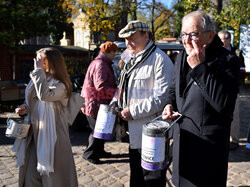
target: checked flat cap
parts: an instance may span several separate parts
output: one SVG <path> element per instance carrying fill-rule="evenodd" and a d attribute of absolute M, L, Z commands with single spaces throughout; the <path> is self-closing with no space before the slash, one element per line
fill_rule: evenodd
<path fill-rule="evenodd" d="M 144 31 L 148 32 L 149 31 L 149 27 L 148 24 L 143 22 L 139 20 L 133 20 L 135 21 L 131 21 L 121 30 L 120 30 L 119 34 L 118 34 L 120 38 L 126 38 L 132 35 L 137 31 Z"/>

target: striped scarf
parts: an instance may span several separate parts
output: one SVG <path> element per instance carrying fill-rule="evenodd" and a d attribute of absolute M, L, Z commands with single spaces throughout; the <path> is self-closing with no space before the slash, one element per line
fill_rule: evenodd
<path fill-rule="evenodd" d="M 143 53 L 140 61 L 136 62 L 136 58 L 140 57 L 139 56 L 135 58 L 132 57 L 124 66 L 123 70 L 122 70 L 119 78 L 119 82 L 118 86 L 120 94 L 119 92 L 118 96 L 119 94 L 118 101 L 118 107 L 123 109 L 127 107 L 127 89 L 129 77 L 131 76 L 133 70 L 145 61 L 152 53 L 156 49 L 156 45 L 152 42 L 152 45 Z"/>

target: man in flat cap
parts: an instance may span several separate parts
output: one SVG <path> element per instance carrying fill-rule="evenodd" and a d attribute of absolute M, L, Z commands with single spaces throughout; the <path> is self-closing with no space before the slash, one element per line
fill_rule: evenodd
<path fill-rule="evenodd" d="M 111 156 L 111 153 L 104 151 L 104 140 L 95 138 L 93 137 L 93 133 L 95 126 L 98 111 L 101 104 L 109 104 L 114 95 L 116 87 L 115 79 L 114 74 L 112 67 L 113 62 L 112 61 L 115 56 L 116 50 L 118 49 L 117 45 L 112 42 L 108 41 L 101 45 L 100 50 L 101 50 L 99 54 L 91 63 L 88 68 L 85 78 L 81 93 L 81 96 L 85 98 L 84 104 L 81 110 L 86 116 L 92 131 L 89 137 L 88 145 L 83 154 L 83 158 L 94 164 L 100 163 L 99 158 Z"/>
<path fill-rule="evenodd" d="M 169 57 L 154 44 L 148 25 L 142 21 L 136 20 L 128 23 L 119 33 L 119 38 L 125 38 L 127 48 L 126 53 L 128 53 L 124 59 L 124 67 L 120 75 L 119 84 L 118 88 L 123 91 L 117 100 L 118 106 L 121 110 L 119 116 L 128 123 L 129 139 L 130 147 L 129 145 L 130 171 L 131 171 L 130 178 L 130 187 L 147 186 L 156 186 L 158 187 L 166 185 L 166 169 L 152 172 L 146 170 L 141 167 L 141 155 L 142 131 L 143 125 L 150 121 L 161 113 L 165 104 L 167 90 L 174 68 L 173 64 Z M 114 98 L 112 104 L 116 101 Z"/>

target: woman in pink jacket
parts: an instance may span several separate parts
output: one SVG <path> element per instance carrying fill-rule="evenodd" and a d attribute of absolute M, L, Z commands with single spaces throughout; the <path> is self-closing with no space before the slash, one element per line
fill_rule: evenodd
<path fill-rule="evenodd" d="M 101 50 L 99 54 L 91 63 L 88 68 L 87 72 L 82 89 L 81 96 L 85 98 L 84 104 L 81 110 L 86 116 L 92 131 L 89 137 L 88 147 L 84 150 L 83 157 L 85 159 L 92 163 L 96 164 L 100 163 L 99 158 L 111 156 L 111 153 L 105 152 L 104 149 L 104 140 L 100 139 L 93 138 L 93 132 L 95 127 L 96 119 L 100 104 L 109 104 L 114 95 L 116 87 L 115 79 L 114 74 L 112 67 L 113 62 L 112 61 L 115 56 L 116 50 L 119 48 L 112 42 L 108 41 L 101 46 Z"/>

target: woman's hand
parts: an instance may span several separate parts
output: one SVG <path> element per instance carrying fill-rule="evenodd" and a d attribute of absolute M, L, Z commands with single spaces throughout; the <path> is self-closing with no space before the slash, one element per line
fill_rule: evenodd
<path fill-rule="evenodd" d="M 174 112 L 173 109 L 172 105 L 171 104 L 167 104 L 169 105 L 166 105 L 164 109 L 162 114 L 162 118 L 163 120 L 168 119 L 174 119 L 180 115 L 178 112 Z"/>
<path fill-rule="evenodd" d="M 15 109 L 15 112 L 20 115 L 25 115 L 28 111 L 27 106 L 24 104 L 20 106 Z"/>
<path fill-rule="evenodd" d="M 34 60 L 34 69 L 41 68 L 43 67 L 43 64 L 41 55 L 38 53 L 36 58 L 32 59 Z"/>

